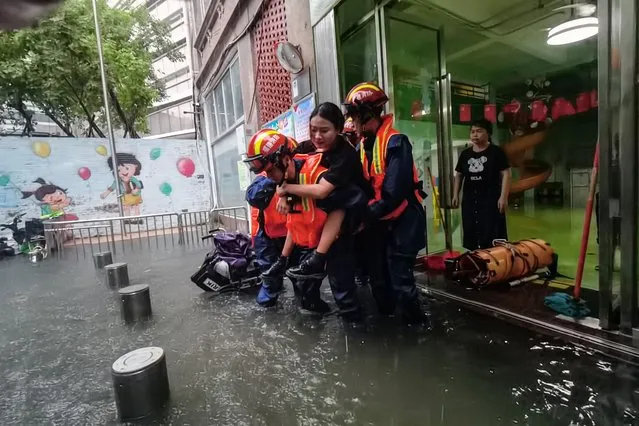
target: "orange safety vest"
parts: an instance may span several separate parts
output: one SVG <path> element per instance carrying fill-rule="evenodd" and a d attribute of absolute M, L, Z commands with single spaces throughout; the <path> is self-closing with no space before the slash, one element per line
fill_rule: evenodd
<path fill-rule="evenodd" d="M 322 210 L 318 208 L 314 199 L 307 197 L 301 197 L 292 208 L 295 210 L 287 215 L 287 228 L 291 233 L 294 243 L 298 246 L 306 248 L 316 248 L 319 243 L 322 231 L 328 215 Z M 303 159 L 304 163 L 297 177 L 297 184 L 317 184 L 321 176 L 328 169 L 320 165 L 322 157 L 322 153 L 315 153 L 311 154 L 299 154 L 295 155 L 294 159 Z"/>
<path fill-rule="evenodd" d="M 371 204 L 382 199 L 382 191 L 386 170 L 386 161 L 388 145 L 392 136 L 400 134 L 397 130 L 392 127 L 393 121 L 392 115 L 388 115 L 382 118 L 382 124 L 377 133 L 375 142 L 373 146 L 373 158 L 370 165 L 363 145 L 360 146 L 360 155 L 365 178 L 371 182 L 374 190 L 374 199 L 370 201 Z M 383 217 L 382 220 L 393 220 L 400 216 L 408 206 L 408 200 L 403 200 L 399 207 L 389 214 Z M 413 162 L 413 178 L 415 185 L 415 195 L 419 203 L 423 201 L 418 172 Z"/>
<path fill-rule="evenodd" d="M 265 234 L 270 238 L 279 238 L 286 237 L 287 233 L 287 229 L 286 225 L 287 219 L 286 215 L 279 214 L 276 209 L 279 197 L 275 194 L 274 194 L 267 208 L 261 212 L 256 207 L 251 207 L 251 222 L 252 220 L 251 230 L 252 237 L 255 238 L 260 227 L 260 222 L 263 223 Z M 259 176 L 267 176 L 265 172 L 261 172 Z M 260 220 L 260 212 L 263 216 Z"/>

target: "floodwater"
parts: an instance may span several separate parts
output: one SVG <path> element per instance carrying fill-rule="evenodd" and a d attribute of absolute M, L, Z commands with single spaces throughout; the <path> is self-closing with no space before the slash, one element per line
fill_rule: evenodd
<path fill-rule="evenodd" d="M 516 425 L 639 425 L 639 369 L 555 339 L 540 336 L 523 329 L 440 302 L 430 301 L 433 330 L 411 330 L 372 318 L 366 328 L 345 327 L 335 315 L 319 320 L 298 314 L 290 289 L 276 310 L 265 311 L 253 304 L 253 295 L 226 295 L 211 297 L 189 282 L 189 277 L 203 257 L 203 250 L 177 248 L 119 256 L 116 260 L 128 262 L 132 283 L 150 283 L 154 315 L 152 322 L 131 328 L 121 323 L 117 298 L 95 276 L 91 259 L 65 260 L 48 259 L 36 266 L 21 258 L 0 261 L 0 425 L 90 425 L 117 424 L 110 372 L 111 362 L 132 349 L 158 345 L 166 351 L 172 397 L 165 414 L 147 423 L 182 425 Z"/>

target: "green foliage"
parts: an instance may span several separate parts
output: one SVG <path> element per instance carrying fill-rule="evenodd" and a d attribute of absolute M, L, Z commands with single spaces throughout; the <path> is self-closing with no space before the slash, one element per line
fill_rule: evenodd
<path fill-rule="evenodd" d="M 86 134 L 101 136 L 105 135 L 102 89 L 91 0 L 68 0 L 55 14 L 34 28 L 0 34 L 0 104 L 18 111 L 26 123 L 31 123 L 27 105 L 34 105 L 56 122 L 67 134 L 72 135 L 74 128 L 82 128 Z M 109 8 L 104 0 L 99 0 L 99 13 L 113 120 L 115 128 L 122 128 L 131 138 L 146 130 L 146 114 L 149 107 L 162 98 L 164 90 L 162 82 L 155 74 L 152 63 L 157 53 L 171 51 L 170 28 L 165 23 L 154 20 L 144 7 L 128 10 Z M 185 59 L 179 52 L 173 51 L 169 55 L 169 59 L 176 61 Z"/>

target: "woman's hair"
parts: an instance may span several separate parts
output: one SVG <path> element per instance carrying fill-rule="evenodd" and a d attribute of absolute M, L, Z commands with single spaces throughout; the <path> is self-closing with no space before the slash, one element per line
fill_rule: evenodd
<path fill-rule="evenodd" d="M 312 113 L 310 117 L 311 119 L 317 116 L 329 121 L 333 124 L 337 132 L 340 133 L 343 131 L 345 121 L 344 114 L 340 108 L 340 107 L 333 103 L 329 102 L 324 102 L 316 107 Z"/>
<path fill-rule="evenodd" d="M 491 122 L 485 119 L 476 119 L 478 120 L 474 120 L 471 124 L 471 128 L 474 127 L 478 127 L 483 129 L 487 132 L 489 136 L 492 136 L 493 132 L 493 126 Z"/>
<path fill-rule="evenodd" d="M 25 199 L 34 196 L 38 201 L 42 201 L 46 195 L 54 194 L 56 191 L 60 191 L 66 194 L 66 189 L 64 189 L 51 183 L 47 183 L 44 179 L 38 178 L 33 182 L 41 185 L 37 190 L 33 191 L 22 191 L 22 199 Z"/>
<path fill-rule="evenodd" d="M 134 174 L 136 176 L 140 175 L 141 170 L 142 166 L 138 159 L 133 154 L 125 153 L 116 153 L 117 165 L 128 164 L 132 164 L 136 166 L 136 170 Z M 113 170 L 113 160 L 110 156 L 107 161 L 109 167 L 112 172 Z"/>

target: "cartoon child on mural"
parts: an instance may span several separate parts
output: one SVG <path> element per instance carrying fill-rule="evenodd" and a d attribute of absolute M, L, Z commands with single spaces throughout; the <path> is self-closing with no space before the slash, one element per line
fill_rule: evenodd
<path fill-rule="evenodd" d="M 116 156 L 118 168 L 118 183 L 120 192 L 122 195 L 122 202 L 125 216 L 135 216 L 140 215 L 140 206 L 143 202 L 141 194 L 143 187 L 142 181 L 135 177 L 139 176 L 142 168 L 142 165 L 135 155 L 128 153 L 117 153 Z M 101 196 L 103 200 L 116 190 L 115 189 L 116 182 L 114 181 Z M 107 161 L 110 170 L 113 171 L 113 158 L 109 157 Z"/>
<path fill-rule="evenodd" d="M 72 200 L 67 194 L 67 190 L 49 182 L 48 184 L 43 178 L 39 178 L 33 181 L 41 186 L 34 191 L 22 191 L 22 199 L 27 199 L 33 195 L 40 204 L 42 219 L 48 219 L 57 218 L 65 221 L 78 220 L 77 216 L 73 214 L 69 214 L 65 213 L 65 209 L 71 205 Z"/>

